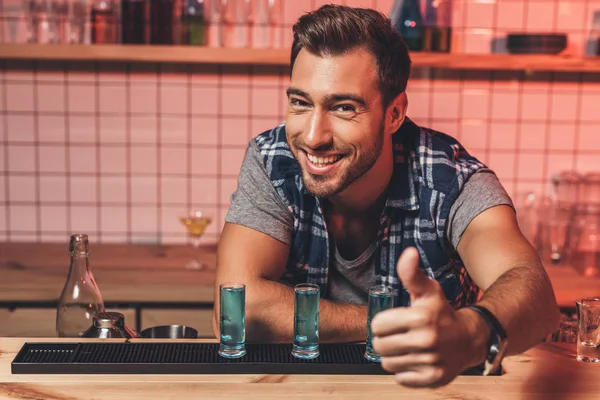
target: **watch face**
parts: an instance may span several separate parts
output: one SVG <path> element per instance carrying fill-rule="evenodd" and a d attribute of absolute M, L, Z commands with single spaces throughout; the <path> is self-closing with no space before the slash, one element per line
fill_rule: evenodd
<path fill-rule="evenodd" d="M 495 371 L 499 368 L 504 357 L 504 355 L 508 346 L 508 339 L 503 339 L 496 335 L 496 342 L 490 346 L 490 354 L 488 355 L 489 365 L 489 370 L 488 374 Z M 488 367 L 486 364 L 486 370 Z"/>

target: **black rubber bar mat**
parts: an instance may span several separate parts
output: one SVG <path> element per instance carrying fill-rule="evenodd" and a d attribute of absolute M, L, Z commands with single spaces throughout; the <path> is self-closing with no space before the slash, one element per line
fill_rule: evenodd
<path fill-rule="evenodd" d="M 382 369 L 379 363 L 370 362 L 364 358 L 365 344 L 320 344 L 320 356 L 312 360 L 303 360 L 295 358 L 291 353 L 292 346 L 287 344 L 246 344 L 247 354 L 239 359 L 225 359 L 218 354 L 219 345 L 215 343 L 171 342 L 104 342 L 64 342 L 60 343 L 42 342 L 29 342 L 24 344 L 11 364 L 12 374 L 326 374 L 383 375 L 388 373 Z M 481 367 L 464 371 L 463 375 L 481 375 Z"/>

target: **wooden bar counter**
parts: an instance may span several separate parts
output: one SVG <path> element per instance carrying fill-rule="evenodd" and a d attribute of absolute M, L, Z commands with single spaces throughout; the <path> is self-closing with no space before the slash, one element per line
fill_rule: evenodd
<path fill-rule="evenodd" d="M 502 376 L 489 377 L 473 376 L 460 376 L 447 386 L 437 389 L 407 389 L 395 383 L 393 376 L 315 375 L 109 375 L 11 375 L 11 363 L 25 341 L 70 341 L 66 339 L 44 338 L 0 338 L 0 399 L 35 399 L 58 400 L 91 399 L 218 399 L 232 398 L 259 399 L 308 398 L 313 399 L 404 399 L 427 400 L 431 399 L 480 400 L 551 400 L 555 399 L 582 400 L 597 400 L 600 395 L 600 364 L 586 364 L 577 362 L 574 357 L 575 345 L 543 343 L 520 355 L 506 358 L 503 364 L 505 372 Z"/>
<path fill-rule="evenodd" d="M 163 324 L 181 324 L 190 326 L 198 330 L 201 337 L 214 338 L 211 325 L 211 313 L 213 300 L 214 270 L 216 263 L 216 246 L 203 246 L 196 255 L 192 246 L 176 245 L 91 244 L 90 260 L 93 272 L 108 309 L 122 312 L 128 325 L 137 330 Z M 0 243 L 0 336 L 41 337 L 55 336 L 54 323 L 56 302 L 67 278 L 69 267 L 68 243 L 60 244 Z M 546 268 L 552 282 L 559 306 L 565 309 L 573 309 L 577 297 L 600 297 L 600 278 L 585 278 L 568 266 L 548 266 Z M 187 270 L 184 265 L 195 255 L 209 267 L 205 270 Z"/>
<path fill-rule="evenodd" d="M 214 269 L 216 264 L 216 246 L 203 246 L 198 253 L 199 259 L 207 264 L 209 269 L 200 271 L 185 270 L 184 264 L 195 254 L 191 246 L 175 245 L 168 246 L 158 245 L 92 244 L 90 258 L 93 272 L 105 301 L 140 302 L 151 301 L 174 302 L 180 301 L 213 302 Z M 68 244 L 0 243 L 0 297 L 0 301 L 53 301 L 57 299 L 65 282 L 69 270 Z M 600 277 L 590 278 L 579 275 L 572 267 L 547 265 L 546 269 L 550 277 L 560 307 L 575 307 L 575 298 L 600 296 Z"/>

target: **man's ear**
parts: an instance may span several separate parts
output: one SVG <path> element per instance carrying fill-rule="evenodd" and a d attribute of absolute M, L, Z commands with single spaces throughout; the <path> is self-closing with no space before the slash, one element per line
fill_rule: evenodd
<path fill-rule="evenodd" d="M 406 92 L 402 92 L 395 98 L 391 102 L 387 107 L 386 116 L 386 133 L 391 134 L 395 133 L 403 123 L 406 116 L 406 112 L 408 103 Z"/>

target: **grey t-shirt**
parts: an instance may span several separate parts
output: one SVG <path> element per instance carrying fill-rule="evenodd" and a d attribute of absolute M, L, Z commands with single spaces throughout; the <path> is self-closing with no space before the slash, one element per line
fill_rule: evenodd
<path fill-rule="evenodd" d="M 261 155 L 255 142 L 250 141 L 241 167 L 237 189 L 232 196 L 230 208 L 226 217 L 226 222 L 242 225 L 264 233 L 286 244 L 291 244 L 293 229 L 293 216 L 273 187 L 263 164 Z M 469 223 L 479 214 L 489 208 L 503 204 L 513 207 L 512 201 L 494 173 L 488 169 L 482 169 L 471 177 L 465 184 L 459 196 L 451 208 L 447 228 L 447 236 L 455 249 Z M 374 243 L 361 255 L 354 260 L 345 260 L 337 250 L 336 244 L 332 242 L 332 262 L 330 266 L 329 291 L 327 298 L 334 301 L 361 304 L 366 304 L 368 288 L 375 283 L 375 263 L 374 256 L 376 247 Z"/>

